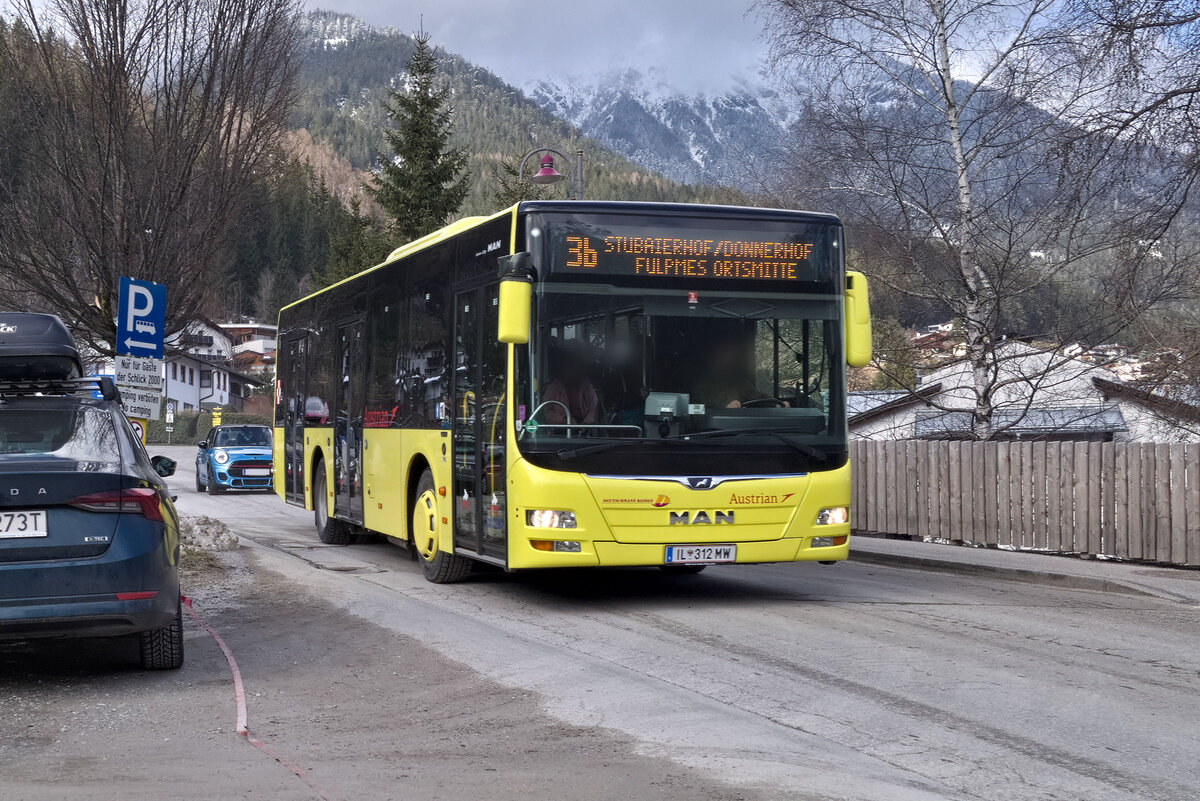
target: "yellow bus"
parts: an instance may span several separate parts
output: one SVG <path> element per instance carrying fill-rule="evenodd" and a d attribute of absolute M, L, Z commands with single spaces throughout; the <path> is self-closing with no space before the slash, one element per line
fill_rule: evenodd
<path fill-rule="evenodd" d="M 346 543 L 377 534 L 414 551 L 429 581 L 462 580 L 479 561 L 508 570 L 589 566 L 656 566 L 673 572 L 697 572 L 709 564 L 842 560 L 848 555 L 850 486 L 845 409 L 846 365 L 865 365 L 871 353 L 866 279 L 844 268 L 843 226 L 833 215 L 738 207 L 623 202 L 539 201 L 522 203 L 493 216 L 464 219 L 392 252 L 386 262 L 291 304 L 280 312 L 274 444 L 275 486 L 285 501 L 312 510 L 321 542 Z"/>

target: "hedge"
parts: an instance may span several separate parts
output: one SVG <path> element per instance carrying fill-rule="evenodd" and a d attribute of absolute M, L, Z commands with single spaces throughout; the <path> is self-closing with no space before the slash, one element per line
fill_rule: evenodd
<path fill-rule="evenodd" d="M 212 428 L 212 412 L 203 412 L 176 412 L 170 439 L 171 444 L 194 444 L 207 438 Z M 264 416 L 244 413 L 224 412 L 222 416 L 222 424 L 249 424 L 272 425 L 272 421 Z M 149 421 L 147 435 L 147 444 L 168 444 L 168 439 L 165 421 Z"/>

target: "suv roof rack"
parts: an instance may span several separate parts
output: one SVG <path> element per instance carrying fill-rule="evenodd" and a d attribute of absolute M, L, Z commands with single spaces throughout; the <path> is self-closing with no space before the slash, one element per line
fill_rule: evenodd
<path fill-rule="evenodd" d="M 113 378 L 106 376 L 77 378 L 53 380 L 0 380 L 0 398 L 7 396 L 52 395 L 83 395 L 92 396 L 98 391 L 104 400 L 120 402 L 121 397 Z"/>

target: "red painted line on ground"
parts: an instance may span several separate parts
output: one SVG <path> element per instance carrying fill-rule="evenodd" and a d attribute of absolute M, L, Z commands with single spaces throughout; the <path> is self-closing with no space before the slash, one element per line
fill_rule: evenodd
<path fill-rule="evenodd" d="M 295 764 L 255 737 L 248 731 L 248 716 L 244 686 L 238 664 L 231 650 L 217 632 L 205 622 L 201 618 L 193 608 L 192 599 L 186 596 L 181 596 L 182 602 L 192 619 L 211 636 L 224 655 L 231 671 L 235 692 L 236 710 L 236 733 L 245 738 L 248 743 L 289 770 L 308 786 L 323 801 L 335 801 L 328 793 L 310 777 L 305 769 Z"/>

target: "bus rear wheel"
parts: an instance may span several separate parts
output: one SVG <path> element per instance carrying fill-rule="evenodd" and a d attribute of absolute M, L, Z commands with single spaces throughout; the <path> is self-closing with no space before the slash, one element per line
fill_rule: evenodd
<path fill-rule="evenodd" d="M 416 489 L 412 505 L 411 528 L 412 540 L 425 577 L 429 582 L 441 584 L 461 581 L 469 575 L 472 567 L 471 561 L 464 557 L 443 551 L 439 548 L 437 498 L 435 485 L 431 471 L 427 469 L 422 473 Z"/>
<path fill-rule="evenodd" d="M 320 542 L 333 545 L 343 545 L 350 544 L 353 538 L 353 533 L 350 527 L 343 522 L 330 517 L 328 506 L 327 481 L 325 468 L 323 463 L 319 463 L 315 472 L 313 487 L 313 498 L 314 520 Z"/>

